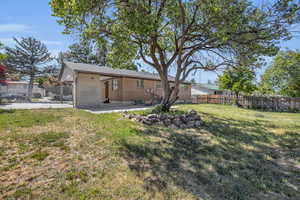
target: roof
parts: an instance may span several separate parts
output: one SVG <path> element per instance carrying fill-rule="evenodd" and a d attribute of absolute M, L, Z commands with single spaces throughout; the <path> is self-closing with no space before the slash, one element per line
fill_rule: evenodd
<path fill-rule="evenodd" d="M 119 69 L 102 66 L 100 66 L 92 64 L 76 63 L 70 62 L 64 62 L 63 66 L 60 73 L 59 79 L 60 81 L 63 72 L 63 68 L 66 67 L 70 68 L 71 70 L 79 72 L 94 73 L 100 74 L 108 76 L 127 77 L 138 78 L 156 80 L 161 80 L 159 75 L 155 73 L 137 71 L 124 69 Z M 175 78 L 171 76 L 169 76 L 169 77 L 170 82 L 175 80 Z M 184 83 L 188 83 L 190 82 L 186 82 Z"/>
<path fill-rule="evenodd" d="M 191 86 L 196 89 L 199 88 L 204 88 L 212 90 L 221 90 L 218 85 L 210 84 L 198 84 Z"/>

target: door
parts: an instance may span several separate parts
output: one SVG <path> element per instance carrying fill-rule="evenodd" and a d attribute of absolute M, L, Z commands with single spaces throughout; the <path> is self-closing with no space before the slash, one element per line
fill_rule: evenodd
<path fill-rule="evenodd" d="M 106 99 L 109 98 L 109 81 L 106 81 L 105 84 L 105 97 Z"/>

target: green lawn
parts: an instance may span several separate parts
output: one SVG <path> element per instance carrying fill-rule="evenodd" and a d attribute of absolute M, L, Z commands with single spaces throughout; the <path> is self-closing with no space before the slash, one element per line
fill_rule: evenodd
<path fill-rule="evenodd" d="M 182 200 L 197 199 L 228 199 L 245 200 L 250 199 L 293 200 L 300 199 L 300 114 L 290 113 L 279 113 L 261 112 L 220 105 L 181 105 L 176 109 L 183 110 L 194 109 L 198 111 L 205 122 L 205 126 L 200 129 L 176 130 L 159 127 L 148 127 L 126 119 L 118 113 L 95 115 L 80 110 L 66 109 L 0 111 L 0 199 L 72 199 L 76 200 L 93 199 L 109 200 L 174 199 Z"/>

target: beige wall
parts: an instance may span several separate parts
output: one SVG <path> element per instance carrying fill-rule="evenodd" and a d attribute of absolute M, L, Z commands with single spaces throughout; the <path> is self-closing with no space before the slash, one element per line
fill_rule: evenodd
<path fill-rule="evenodd" d="M 76 106 L 79 107 L 88 107 L 99 106 L 104 100 L 104 94 L 103 96 L 104 88 L 103 81 L 100 80 L 100 75 L 91 74 L 79 73 L 78 74 L 76 82 Z"/>
<path fill-rule="evenodd" d="M 146 100 L 144 101 L 150 100 L 151 96 L 148 94 L 146 92 L 147 89 L 154 89 L 155 85 L 155 81 L 151 80 L 144 80 L 144 88 L 141 88 L 137 87 L 137 81 L 142 79 L 128 78 L 123 78 L 123 101 Z"/>
<path fill-rule="evenodd" d="M 144 80 L 144 88 L 138 88 L 137 85 L 137 80 L 141 80 L 140 79 L 130 78 L 122 78 L 122 98 L 118 99 L 121 101 L 125 101 L 142 100 L 147 101 L 151 99 L 152 98 L 150 94 L 146 92 L 146 91 L 150 89 L 156 94 L 160 96 L 162 96 L 163 90 L 162 92 L 162 88 L 157 88 L 157 83 L 161 81 L 149 80 Z M 187 86 L 185 87 L 180 87 L 179 98 L 181 100 L 191 100 L 191 85 L 189 84 L 183 84 Z"/>

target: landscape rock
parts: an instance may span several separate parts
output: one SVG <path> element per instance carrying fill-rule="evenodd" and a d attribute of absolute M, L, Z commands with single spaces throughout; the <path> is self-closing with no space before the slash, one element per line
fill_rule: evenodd
<path fill-rule="evenodd" d="M 195 121 L 194 126 L 196 128 L 198 128 L 202 126 L 203 125 L 202 121 Z"/>
<path fill-rule="evenodd" d="M 168 126 L 168 128 L 177 129 L 178 127 L 176 125 L 172 124 Z"/>
<path fill-rule="evenodd" d="M 159 126 L 164 126 L 170 128 L 178 128 L 182 129 L 191 128 L 198 128 L 204 125 L 204 123 L 201 119 L 201 118 L 197 113 L 195 110 L 191 110 L 186 113 L 182 114 L 168 114 L 164 113 L 158 114 L 138 115 L 130 114 L 128 112 L 124 112 L 123 115 L 124 117 L 132 120 L 137 121 L 150 126 L 152 125 Z"/>
<path fill-rule="evenodd" d="M 164 125 L 167 126 L 171 125 L 172 123 L 171 119 L 165 119 L 164 121 Z"/>
<path fill-rule="evenodd" d="M 172 120 L 172 123 L 178 127 L 180 127 L 181 124 L 185 122 L 183 122 L 179 119 L 181 118 L 176 118 Z"/>

